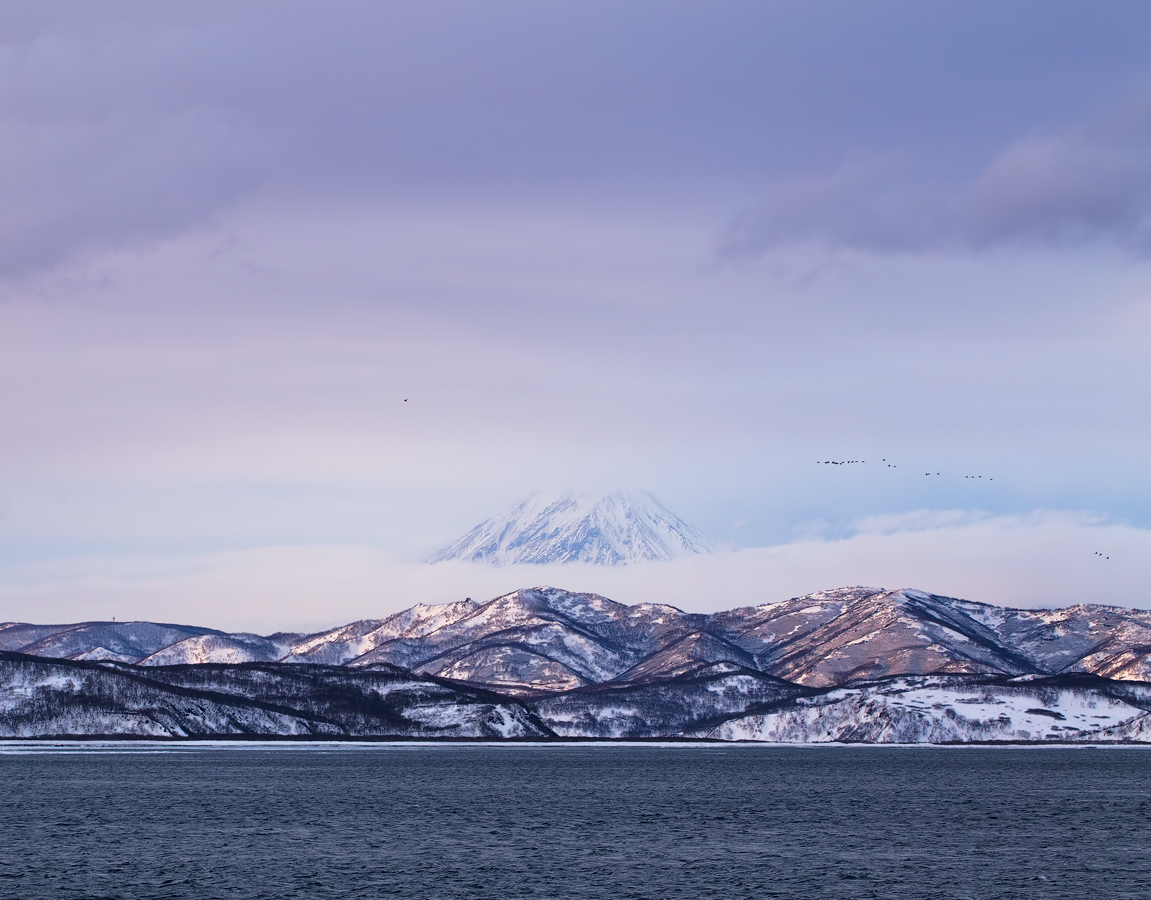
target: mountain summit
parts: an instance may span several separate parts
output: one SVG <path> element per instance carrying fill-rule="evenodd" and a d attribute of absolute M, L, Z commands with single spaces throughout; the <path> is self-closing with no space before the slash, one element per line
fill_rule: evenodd
<path fill-rule="evenodd" d="M 432 563 L 453 560 L 499 564 L 583 562 L 606 565 L 620 565 L 644 561 L 664 561 L 691 554 L 713 552 L 720 546 L 671 512 L 649 493 L 616 492 L 603 495 L 566 494 L 556 499 L 535 495 L 481 524 L 431 559 Z"/>

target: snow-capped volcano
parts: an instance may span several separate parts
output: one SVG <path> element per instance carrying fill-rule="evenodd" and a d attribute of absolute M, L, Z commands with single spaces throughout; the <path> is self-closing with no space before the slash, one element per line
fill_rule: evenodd
<path fill-rule="evenodd" d="M 566 494 L 558 498 L 536 495 L 523 500 L 509 510 L 481 524 L 432 558 L 431 562 L 458 560 L 498 564 L 583 562 L 608 565 L 667 560 L 691 554 L 713 552 L 720 546 L 671 512 L 648 493 L 615 492 L 603 495 Z"/>

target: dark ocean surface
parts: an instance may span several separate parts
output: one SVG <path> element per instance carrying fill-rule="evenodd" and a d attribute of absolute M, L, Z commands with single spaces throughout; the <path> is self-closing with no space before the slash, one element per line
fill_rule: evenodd
<path fill-rule="evenodd" d="M 604 746 L 364 745 L 84 749 L 23 753 L 8 745 L 0 755 L 4 800 L 0 829 L 0 898 L 190 898 L 560 898 L 964 898 L 1151 898 L 1151 751 L 1134 748 L 824 748 Z"/>

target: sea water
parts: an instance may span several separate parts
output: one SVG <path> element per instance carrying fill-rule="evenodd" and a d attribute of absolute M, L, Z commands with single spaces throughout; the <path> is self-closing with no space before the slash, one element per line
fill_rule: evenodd
<path fill-rule="evenodd" d="M 929 748 L 573 745 L 7 745 L 0 750 L 4 802 L 0 822 L 0 898 L 61 898 L 413 898 L 660 898 L 1151 898 L 1151 751 L 1137 748 Z"/>

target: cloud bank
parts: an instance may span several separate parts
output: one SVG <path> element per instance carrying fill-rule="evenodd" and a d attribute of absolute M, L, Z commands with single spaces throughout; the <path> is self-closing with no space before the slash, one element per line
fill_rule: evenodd
<path fill-rule="evenodd" d="M 817 540 L 626 567 L 567 565 L 494 567 L 467 563 L 431 565 L 403 560 L 366 546 L 268 547 L 179 560 L 81 560 L 29 568 L 0 592 L 0 620 L 58 622 L 94 619 L 148 619 L 258 632 L 319 629 L 359 619 L 382 617 L 416 603 L 443 603 L 470 597 L 481 601 L 521 587 L 550 584 L 571 590 L 596 592 L 625 603 L 668 603 L 689 611 L 704 612 L 779 601 L 816 590 L 858 584 L 889 588 L 910 587 L 1004 606 L 1059 607 L 1085 602 L 1151 609 L 1151 530 L 1101 522 L 1097 517 L 1067 512 L 1039 512 L 1025 516 L 992 516 L 961 511 L 922 512 L 862 521 L 853 537 L 831 541 Z"/>

